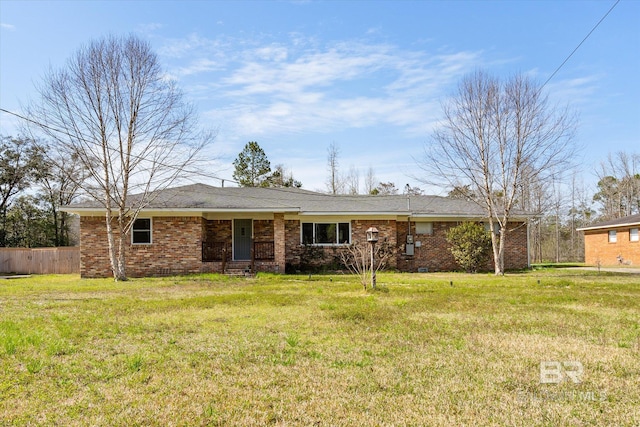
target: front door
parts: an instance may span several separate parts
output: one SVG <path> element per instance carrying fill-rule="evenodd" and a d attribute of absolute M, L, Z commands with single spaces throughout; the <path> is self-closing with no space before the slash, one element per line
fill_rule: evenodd
<path fill-rule="evenodd" d="M 236 219 L 234 221 L 233 250 L 234 260 L 250 260 L 251 258 L 252 223 L 252 219 Z"/>

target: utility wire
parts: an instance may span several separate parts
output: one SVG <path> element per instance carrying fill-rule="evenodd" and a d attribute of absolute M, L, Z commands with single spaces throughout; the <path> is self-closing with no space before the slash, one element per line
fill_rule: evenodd
<path fill-rule="evenodd" d="M 568 61 L 582 45 L 590 36 L 604 20 L 610 13 L 618 4 L 621 0 L 617 0 L 599 21 L 595 25 L 591 30 L 576 47 L 567 57 L 555 70 L 551 75 L 544 83 L 539 90 L 542 90 L 547 84 L 559 71 Z"/>
<path fill-rule="evenodd" d="M 38 126 L 49 130 L 53 132 L 68 136 L 74 138 L 74 136 L 65 131 L 61 129 L 55 128 L 43 123 L 34 120 L 17 113 L 7 110 L 3 108 L 0 108 L 0 112 L 3 112 L 16 117 L 27 122 L 32 123 Z M 223 178 L 202 172 L 203 171 L 198 171 L 184 170 L 194 175 L 198 175 L 207 178 L 214 179 L 218 180 L 222 182 L 230 182 L 236 184 L 240 183 L 231 179 Z M 170 169 L 175 169 L 175 166 L 169 165 L 162 163 L 158 162 L 159 165 Z M 145 160 L 137 155 L 132 153 L 130 156 L 138 160 Z M 85 139 L 86 143 L 91 143 L 97 145 L 97 143 L 93 143 Z"/>

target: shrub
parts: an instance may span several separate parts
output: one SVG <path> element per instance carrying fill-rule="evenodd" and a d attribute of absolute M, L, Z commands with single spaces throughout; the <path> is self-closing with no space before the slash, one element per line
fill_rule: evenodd
<path fill-rule="evenodd" d="M 450 250 L 457 263 L 465 272 L 474 273 L 480 268 L 486 264 L 491 254 L 491 239 L 490 235 L 481 224 L 470 222 L 465 222 L 448 230 L 446 236 L 447 240 L 451 245 Z"/>

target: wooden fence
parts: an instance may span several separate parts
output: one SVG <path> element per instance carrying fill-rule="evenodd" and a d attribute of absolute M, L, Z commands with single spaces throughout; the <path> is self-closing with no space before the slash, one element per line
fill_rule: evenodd
<path fill-rule="evenodd" d="M 80 256 L 79 247 L 59 247 L 55 248 L 0 248 L 0 273 L 35 274 L 79 274 L 80 270 Z"/>

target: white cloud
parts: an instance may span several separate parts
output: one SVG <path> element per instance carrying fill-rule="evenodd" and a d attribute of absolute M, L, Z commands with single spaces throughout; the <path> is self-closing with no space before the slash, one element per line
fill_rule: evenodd
<path fill-rule="evenodd" d="M 412 136 L 427 134 L 440 111 L 440 99 L 449 92 L 450 85 L 463 74 L 475 68 L 481 60 L 481 52 L 430 53 L 416 50 L 402 50 L 393 45 L 380 43 L 376 44 L 353 41 L 321 45 L 316 41 L 295 33 L 289 35 L 286 41 L 260 40 L 205 39 L 194 33 L 183 40 L 171 40 L 160 52 L 166 56 L 189 61 L 188 65 L 174 68 L 171 73 L 184 79 L 191 94 L 203 105 L 212 105 L 205 111 L 207 118 L 239 139 L 255 139 L 264 135 L 325 133 L 383 125 L 397 128 L 397 132 Z"/>
<path fill-rule="evenodd" d="M 10 31 L 14 31 L 16 30 L 16 26 L 11 24 L 5 23 L 0 23 L 0 28 Z"/>
<path fill-rule="evenodd" d="M 161 23 L 146 23 L 144 24 L 140 24 L 138 27 L 138 31 L 144 34 L 148 34 L 152 33 L 157 30 L 158 30 L 164 27 Z"/>
<path fill-rule="evenodd" d="M 195 60 L 191 62 L 186 66 L 177 68 L 174 72 L 179 76 L 185 76 L 207 72 L 213 71 L 220 70 L 224 68 L 223 64 L 216 61 L 204 58 L 200 58 Z"/>
<path fill-rule="evenodd" d="M 566 103 L 569 99 L 574 107 L 581 106 L 594 102 L 593 95 L 597 90 L 600 77 L 595 75 L 589 75 L 585 76 L 572 78 L 551 82 L 544 88 L 550 96 L 551 101 L 558 103 Z"/>

